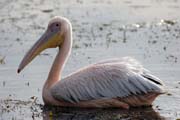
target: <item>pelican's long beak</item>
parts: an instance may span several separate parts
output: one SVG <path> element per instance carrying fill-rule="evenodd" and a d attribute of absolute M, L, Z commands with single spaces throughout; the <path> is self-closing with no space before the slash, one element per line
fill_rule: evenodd
<path fill-rule="evenodd" d="M 44 50 L 48 48 L 54 48 L 58 46 L 60 46 L 63 41 L 62 37 L 63 38 L 58 32 L 59 31 L 53 32 L 49 30 L 46 30 L 46 31 L 40 38 L 33 46 L 26 54 L 21 62 L 17 71 L 19 74 L 23 68 L 28 64 L 39 54 Z"/>

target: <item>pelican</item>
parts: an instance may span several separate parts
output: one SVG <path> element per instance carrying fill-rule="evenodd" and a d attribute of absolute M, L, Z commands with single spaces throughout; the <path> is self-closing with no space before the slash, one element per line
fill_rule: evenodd
<path fill-rule="evenodd" d="M 165 93 L 165 86 L 163 82 L 158 78 L 151 74 L 149 71 L 142 67 L 142 65 L 133 58 L 127 57 L 120 58 L 101 61 L 97 63 L 90 65 L 78 70 L 64 78 L 61 78 L 62 74 L 62 71 L 71 52 L 73 40 L 72 39 L 72 27 L 70 21 L 66 18 L 59 16 L 55 16 L 49 23 L 47 28 L 45 32 L 27 53 L 21 62 L 17 71 L 19 73 L 28 64 L 39 54 L 44 50 L 48 48 L 54 48 L 59 47 L 58 52 L 50 70 L 48 77 L 44 85 L 42 95 L 43 100 L 45 104 L 50 105 L 69 107 L 99 108 L 103 108 L 114 107 L 127 109 L 130 107 L 147 106 L 151 106 L 156 97 L 164 93 Z"/>

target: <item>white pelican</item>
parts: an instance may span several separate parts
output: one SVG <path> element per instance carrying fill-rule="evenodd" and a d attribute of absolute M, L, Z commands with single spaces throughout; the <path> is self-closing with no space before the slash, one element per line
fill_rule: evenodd
<path fill-rule="evenodd" d="M 148 106 L 152 104 L 152 103 L 158 95 L 165 93 L 164 85 L 162 81 L 158 78 L 153 75 L 144 68 L 135 60 L 129 57 L 125 57 L 120 59 L 116 59 L 108 60 L 93 64 L 81 69 L 61 80 L 61 74 L 65 64 L 70 54 L 72 46 L 72 29 L 71 24 L 68 19 L 64 18 L 65 17 L 55 16 L 49 23 L 46 31 L 34 45 L 27 53 L 20 64 L 18 69 L 18 73 L 40 53 L 47 48 L 54 48 L 59 47 L 59 52 L 58 52 L 50 71 L 47 79 L 44 85 L 42 94 L 43 100 L 45 104 L 61 106 L 70 107 L 98 107 L 102 108 L 109 107 L 114 107 L 125 108 L 127 109 L 132 106 L 134 107 L 139 106 Z"/>

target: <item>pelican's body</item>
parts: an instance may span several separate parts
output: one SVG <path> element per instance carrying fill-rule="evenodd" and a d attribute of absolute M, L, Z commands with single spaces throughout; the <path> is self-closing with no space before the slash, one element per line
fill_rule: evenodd
<path fill-rule="evenodd" d="M 60 17 L 56 17 L 51 20 L 45 33 L 40 39 L 30 50 L 26 55 L 20 65 L 18 71 L 19 72 L 38 54 L 46 48 L 59 47 L 59 51 L 55 59 L 46 81 L 43 88 L 43 99 L 45 104 L 73 107 L 115 107 L 128 108 L 131 106 L 147 106 L 151 105 L 155 98 L 159 95 L 165 92 L 163 82 L 141 66 L 137 61 L 129 57 L 125 57 L 120 59 L 116 59 L 108 60 L 93 64 L 79 70 L 63 79 L 61 79 L 61 74 L 68 57 L 71 51 L 72 45 L 72 30 L 70 22 L 66 18 Z"/>

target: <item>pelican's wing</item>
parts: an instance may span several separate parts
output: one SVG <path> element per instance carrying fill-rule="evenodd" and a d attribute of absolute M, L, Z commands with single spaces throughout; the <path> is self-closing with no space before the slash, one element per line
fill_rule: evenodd
<path fill-rule="evenodd" d="M 107 60 L 101 61 L 95 64 L 106 64 L 115 63 L 119 63 L 129 66 L 130 69 L 135 72 L 140 74 L 144 77 L 157 83 L 158 84 L 164 85 L 165 84 L 161 81 L 163 80 L 161 80 L 155 76 L 151 74 L 151 72 L 144 68 L 143 67 L 138 61 L 130 57 L 125 57 L 121 58 L 116 58 Z"/>
<path fill-rule="evenodd" d="M 155 82 L 160 80 L 149 73 L 147 74 L 143 74 L 148 72 L 146 71 L 142 71 L 141 67 L 136 65 L 135 64 L 131 65 L 132 63 L 125 61 L 121 59 L 119 62 L 106 62 L 92 65 L 77 72 L 71 75 L 60 81 L 51 88 L 51 92 L 53 97 L 58 100 L 65 100 L 65 101 L 74 103 L 75 102 L 90 100 L 105 98 L 121 98 L 129 96 L 136 95 L 144 94 L 149 92 L 162 93 L 164 92 L 164 86 L 159 82 Z"/>

